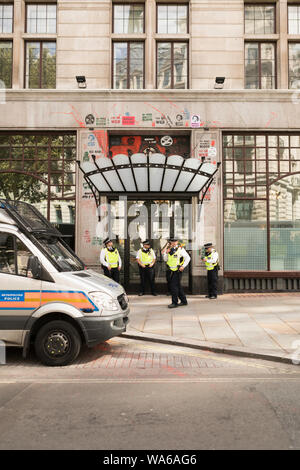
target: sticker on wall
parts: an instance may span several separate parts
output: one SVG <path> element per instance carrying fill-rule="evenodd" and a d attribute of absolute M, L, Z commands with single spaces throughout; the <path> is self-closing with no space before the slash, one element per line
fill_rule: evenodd
<path fill-rule="evenodd" d="M 142 121 L 152 121 L 152 113 L 143 113 L 142 116 Z"/>
<path fill-rule="evenodd" d="M 111 116 L 110 119 L 111 124 L 119 124 L 121 123 L 121 119 L 120 116 Z"/>
<path fill-rule="evenodd" d="M 166 125 L 166 121 L 165 117 L 159 116 L 160 117 L 156 117 L 155 120 L 156 125 Z"/>
<path fill-rule="evenodd" d="M 100 118 L 96 118 L 96 125 L 99 126 L 105 126 L 107 125 L 107 121 L 106 117 L 98 117 Z"/>
<path fill-rule="evenodd" d="M 171 146 L 173 144 L 173 140 L 171 136 L 163 136 L 160 140 L 161 145 L 165 147 Z"/>
<path fill-rule="evenodd" d="M 200 127 L 201 122 L 200 115 L 198 114 L 192 114 L 191 117 L 190 121 L 191 127 L 196 128 Z"/>
<path fill-rule="evenodd" d="M 182 114 L 177 114 L 176 117 L 175 125 L 178 126 L 182 126 L 184 125 L 183 116 Z"/>
<path fill-rule="evenodd" d="M 92 125 L 93 125 L 95 121 L 95 117 L 91 114 L 88 114 L 85 118 L 85 122 L 87 126 Z"/>
<path fill-rule="evenodd" d="M 218 156 L 217 155 L 217 151 L 216 147 L 211 147 L 213 146 L 209 147 L 208 152 L 208 156 L 213 158 L 214 157 Z"/>
<path fill-rule="evenodd" d="M 135 116 L 122 116 L 122 125 L 135 125 Z"/>

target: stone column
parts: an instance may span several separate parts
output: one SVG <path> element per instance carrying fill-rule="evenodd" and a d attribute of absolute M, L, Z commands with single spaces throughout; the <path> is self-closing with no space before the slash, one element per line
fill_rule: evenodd
<path fill-rule="evenodd" d="M 13 37 L 13 68 L 12 89 L 20 89 L 24 88 L 24 48 L 22 36 L 25 30 L 25 3 L 21 0 L 15 0 L 14 5 L 14 14 Z"/>
<path fill-rule="evenodd" d="M 154 34 L 156 31 L 156 2 L 153 0 L 148 0 L 145 3 L 145 31 L 146 35 L 145 46 L 145 89 L 155 89 L 155 85 L 156 81 L 155 79 L 156 67 L 156 55 Z"/>
<path fill-rule="evenodd" d="M 277 88 L 288 89 L 288 66 L 289 68 L 288 59 L 288 42 L 287 38 L 288 30 L 288 15 L 287 0 L 280 0 L 277 4 L 277 9 L 276 13 L 277 19 L 277 24 L 276 26 L 277 30 L 280 34 L 280 39 L 278 43 L 277 52 L 277 63 L 278 77 Z"/>

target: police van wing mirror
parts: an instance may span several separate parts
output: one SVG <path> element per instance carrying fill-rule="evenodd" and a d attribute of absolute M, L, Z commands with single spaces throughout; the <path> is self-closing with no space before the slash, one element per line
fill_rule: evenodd
<path fill-rule="evenodd" d="M 31 271 L 33 279 L 41 279 L 42 275 L 42 266 L 38 257 L 36 256 L 30 256 L 30 258 L 28 260 L 27 272 Z"/>

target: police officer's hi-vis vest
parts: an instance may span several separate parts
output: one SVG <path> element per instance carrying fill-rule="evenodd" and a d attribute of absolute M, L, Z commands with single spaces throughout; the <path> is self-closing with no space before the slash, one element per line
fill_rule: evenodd
<path fill-rule="evenodd" d="M 142 264 L 147 265 L 151 264 L 154 260 L 154 253 L 153 249 L 150 249 L 149 252 L 145 252 L 144 250 L 140 249 L 139 252 L 139 259 Z"/>
<path fill-rule="evenodd" d="M 179 267 L 183 265 L 184 264 L 184 260 L 182 256 L 181 258 L 181 247 L 177 247 L 177 249 L 172 255 L 168 254 L 168 257 L 167 264 L 171 271 L 177 271 Z"/>
<path fill-rule="evenodd" d="M 212 270 L 218 265 L 218 259 L 216 263 L 212 263 L 212 254 L 216 253 L 216 250 L 212 250 L 212 252 L 204 258 L 207 271 Z"/>
<path fill-rule="evenodd" d="M 112 268 L 118 267 L 119 255 L 119 253 L 116 247 L 114 251 L 111 251 L 106 248 L 105 249 L 105 257 L 106 261 L 110 266 Z"/>

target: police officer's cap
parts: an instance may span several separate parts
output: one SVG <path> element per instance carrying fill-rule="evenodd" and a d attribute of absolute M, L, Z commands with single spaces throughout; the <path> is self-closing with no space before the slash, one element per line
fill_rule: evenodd
<path fill-rule="evenodd" d="M 170 242 L 174 242 L 178 241 L 178 238 L 171 238 L 167 241 Z"/>
<path fill-rule="evenodd" d="M 209 242 L 211 243 L 208 243 L 204 244 L 204 248 L 208 248 L 213 246 L 213 243 Z"/>
<path fill-rule="evenodd" d="M 110 242 L 113 241 L 108 237 L 103 241 L 103 245 L 105 245 Z"/>
<path fill-rule="evenodd" d="M 148 239 L 144 241 L 141 243 L 144 245 L 151 245 L 150 241 Z"/>

